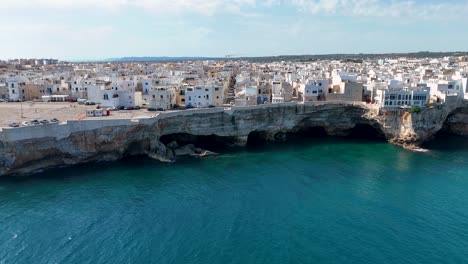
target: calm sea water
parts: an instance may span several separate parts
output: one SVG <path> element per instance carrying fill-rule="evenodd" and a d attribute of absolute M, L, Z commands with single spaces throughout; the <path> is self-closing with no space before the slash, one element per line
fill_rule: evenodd
<path fill-rule="evenodd" d="M 299 143 L 277 144 L 223 154 L 218 157 L 206 159 L 184 159 L 174 164 L 162 164 L 144 159 L 136 159 L 48 171 L 30 178 L 0 180 L 0 263 L 269 263 L 468 263 L 468 140 L 457 138 L 433 144 L 431 153 L 412 153 L 382 142 L 367 142 L 338 139 L 323 139 Z"/>

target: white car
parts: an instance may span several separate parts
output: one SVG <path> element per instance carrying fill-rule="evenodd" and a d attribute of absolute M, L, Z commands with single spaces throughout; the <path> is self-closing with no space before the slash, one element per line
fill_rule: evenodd
<path fill-rule="evenodd" d="M 31 124 L 31 123 L 27 121 L 23 121 L 21 125 L 24 126 L 30 126 Z"/>

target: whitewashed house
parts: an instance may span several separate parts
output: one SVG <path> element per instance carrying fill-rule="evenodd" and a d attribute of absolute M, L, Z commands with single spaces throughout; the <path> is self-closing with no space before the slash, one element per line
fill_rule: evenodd
<path fill-rule="evenodd" d="M 93 102 L 99 104 L 104 107 L 142 107 L 142 92 L 137 92 L 132 88 L 121 88 L 113 83 L 109 83 L 109 85 L 92 85 L 88 87 L 88 101 Z"/>
<path fill-rule="evenodd" d="M 156 87 L 148 92 L 148 94 L 143 96 L 149 107 L 152 108 L 156 109 L 161 108 L 165 110 L 172 109 L 176 103 L 176 89 L 173 87 Z"/>
<path fill-rule="evenodd" d="M 425 107 L 429 103 L 430 95 L 430 88 L 423 84 L 422 84 L 417 87 L 404 88 L 398 89 L 379 89 L 376 91 L 375 102 L 384 108 L 396 108 L 415 105 L 421 107 Z"/>
<path fill-rule="evenodd" d="M 25 99 L 23 95 L 25 93 L 24 91 L 26 84 L 28 81 L 25 77 L 16 77 L 10 78 L 6 80 L 6 84 L 8 88 L 8 92 L 9 100 L 12 101 L 21 101 Z"/>
<path fill-rule="evenodd" d="M 71 86 L 71 97 L 75 99 L 86 98 L 88 97 L 87 93 L 88 89 L 88 87 L 96 85 L 96 81 L 93 79 L 83 79 L 82 77 L 72 78 L 70 86 Z"/>
<path fill-rule="evenodd" d="M 300 87 L 300 92 L 302 92 L 304 102 L 309 101 L 316 101 L 323 100 L 325 99 L 327 94 L 328 94 L 329 85 L 329 81 L 327 80 L 308 80 L 306 84 L 301 84 Z"/>
<path fill-rule="evenodd" d="M 273 80 L 271 84 L 272 86 L 272 98 L 271 102 L 274 104 L 283 103 L 285 102 L 285 98 L 284 93 L 282 87 L 282 82 L 277 80 Z"/>
<path fill-rule="evenodd" d="M 235 106 L 250 106 L 257 105 L 258 103 L 258 90 L 256 86 L 245 86 L 240 88 L 235 97 Z"/>
<path fill-rule="evenodd" d="M 186 106 L 199 107 L 206 107 L 210 105 L 212 105 L 213 100 L 212 95 L 212 88 L 210 87 L 203 88 L 205 87 L 196 86 L 198 87 L 187 87 L 186 90 L 185 94 Z"/>

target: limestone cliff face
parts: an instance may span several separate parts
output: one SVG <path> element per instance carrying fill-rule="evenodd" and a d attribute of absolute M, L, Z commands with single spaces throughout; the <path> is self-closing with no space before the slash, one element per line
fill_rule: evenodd
<path fill-rule="evenodd" d="M 177 113 L 164 113 L 154 118 L 125 123 L 119 122 L 113 124 L 111 120 L 89 127 L 83 126 L 89 123 L 66 124 L 55 127 L 50 127 L 28 128 L 31 135 L 22 133 L 13 133 L 14 128 L 0 134 L 0 175 L 23 174 L 50 167 L 65 166 L 89 162 L 116 160 L 129 155 L 145 155 L 161 161 L 175 161 L 177 151 L 168 147 L 163 139 L 172 135 L 184 135 L 190 141 L 192 137 L 214 137 L 218 140 L 237 145 L 246 144 L 248 138 L 254 134 L 268 140 L 282 139 L 287 133 L 302 132 L 306 133 L 311 128 L 322 128 L 328 135 L 345 136 L 355 132 L 356 126 L 372 127 L 392 143 L 403 145 L 418 145 L 439 131 L 448 117 L 449 126 L 458 134 L 468 135 L 467 106 L 454 109 L 441 107 L 426 110 L 418 114 L 412 114 L 405 112 L 385 112 L 377 113 L 376 109 L 362 104 L 288 104 L 228 109 L 189 110 Z M 38 129 L 37 133 L 32 129 Z"/>
<path fill-rule="evenodd" d="M 466 112 L 468 108 L 467 104 L 460 104 L 455 106 L 439 105 L 428 108 L 419 113 L 410 113 L 404 110 L 394 111 L 383 111 L 376 118 L 390 143 L 401 145 L 407 147 L 414 147 L 419 145 L 431 138 L 443 128 L 447 121 L 455 134 L 464 135 L 468 135 L 468 121 Z"/>
<path fill-rule="evenodd" d="M 444 124 L 444 132 L 457 135 L 462 136 L 468 137 L 468 107 L 460 107 L 456 109 L 455 109 L 448 117 L 445 123 Z"/>

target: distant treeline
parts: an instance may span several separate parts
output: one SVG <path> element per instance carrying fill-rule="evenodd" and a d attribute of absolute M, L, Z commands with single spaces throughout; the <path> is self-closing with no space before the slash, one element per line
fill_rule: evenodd
<path fill-rule="evenodd" d="M 422 51 L 424 52 L 404 53 L 398 53 L 376 54 L 336 54 L 314 55 L 286 55 L 266 57 L 262 57 L 240 58 L 245 60 L 262 62 L 283 61 L 295 61 L 302 62 L 322 60 L 340 60 L 356 62 L 361 62 L 366 59 L 395 58 L 403 57 L 414 58 L 438 58 L 450 56 L 467 56 L 468 52 L 434 52 Z"/>
<path fill-rule="evenodd" d="M 367 59 L 392 58 L 406 57 L 411 58 L 438 58 L 450 56 L 468 56 L 468 52 L 463 52 L 459 51 L 455 52 L 438 52 L 420 51 L 422 52 L 406 53 L 397 53 L 375 54 L 335 54 L 313 55 L 283 55 L 277 56 L 255 57 L 241 57 L 233 58 L 211 57 L 129 57 L 117 58 L 102 60 L 105 62 L 178 62 L 189 61 L 212 60 L 245 60 L 253 62 L 262 62 L 285 61 L 293 61 L 302 62 L 322 60 L 345 60 L 359 63 Z"/>

